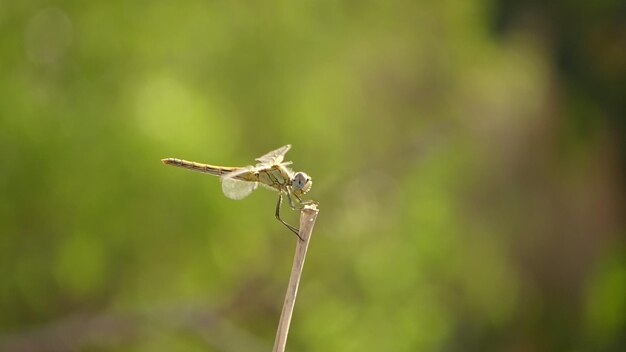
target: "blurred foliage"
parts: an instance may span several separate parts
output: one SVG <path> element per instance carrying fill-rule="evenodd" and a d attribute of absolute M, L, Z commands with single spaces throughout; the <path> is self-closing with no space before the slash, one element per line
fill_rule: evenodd
<path fill-rule="evenodd" d="M 294 144 L 287 158 L 314 177 L 310 197 L 319 201 L 321 210 L 306 264 L 288 344 L 290 351 L 617 351 L 626 349 L 626 270 L 624 197 L 626 50 L 623 2 L 608 0 L 592 2 L 484 1 L 247 2 L 167 1 L 48 2 L 35 0 L 0 2 L 0 292 L 0 351 L 266 351 L 271 348 L 291 265 L 295 237 L 273 218 L 276 195 L 261 189 L 240 203 L 223 197 L 217 178 L 162 166 L 160 158 L 173 157 L 225 165 L 247 165 L 264 152 L 288 143 Z M 285 208 L 285 213 L 294 224 L 298 215 Z"/>

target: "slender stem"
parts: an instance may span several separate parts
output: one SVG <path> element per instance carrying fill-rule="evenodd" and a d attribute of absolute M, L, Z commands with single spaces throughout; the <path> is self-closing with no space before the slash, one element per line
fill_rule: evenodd
<path fill-rule="evenodd" d="M 296 248 L 288 287 L 276 335 L 273 352 L 284 352 L 295 302 L 300 279 L 308 247 L 312 232 L 318 213 L 318 208 L 314 204 L 305 206 L 301 211 L 299 237 L 302 238 L 297 240 Z"/>

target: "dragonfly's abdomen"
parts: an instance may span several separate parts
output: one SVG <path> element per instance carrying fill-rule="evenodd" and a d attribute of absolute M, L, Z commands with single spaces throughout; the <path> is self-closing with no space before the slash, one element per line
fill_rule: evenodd
<path fill-rule="evenodd" d="M 229 167 L 215 166 L 207 164 L 199 163 L 180 159 L 172 158 L 162 159 L 162 162 L 167 165 L 170 165 L 189 169 L 194 171 L 206 173 L 218 176 L 224 175 L 229 173 L 238 169 L 234 167 Z"/>

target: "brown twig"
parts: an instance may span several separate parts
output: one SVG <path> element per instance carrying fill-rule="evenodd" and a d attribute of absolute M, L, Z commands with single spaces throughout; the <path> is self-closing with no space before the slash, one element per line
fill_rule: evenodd
<path fill-rule="evenodd" d="M 300 222 L 300 227 L 299 234 L 302 240 L 298 239 L 295 252 L 293 264 L 288 287 L 276 335 L 273 352 L 284 352 L 295 302 L 300 279 L 309 243 L 314 225 L 319 211 L 315 205 L 308 205 L 301 211 Z"/>

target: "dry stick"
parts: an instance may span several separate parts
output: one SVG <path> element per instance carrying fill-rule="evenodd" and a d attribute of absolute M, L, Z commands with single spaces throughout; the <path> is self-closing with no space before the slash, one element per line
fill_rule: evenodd
<path fill-rule="evenodd" d="M 308 205 L 301 211 L 299 236 L 304 240 L 298 239 L 288 287 L 276 335 L 273 352 L 284 352 L 297 293 L 299 283 L 303 267 L 308 246 L 316 219 L 318 212 L 316 205 Z"/>

